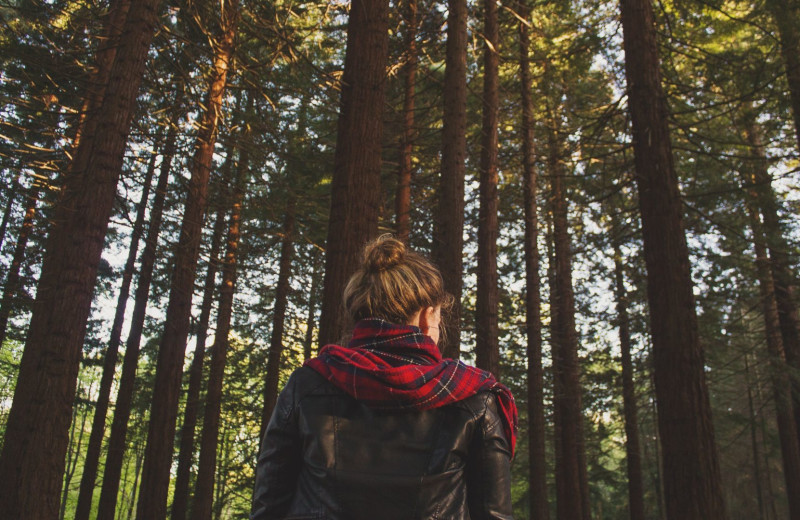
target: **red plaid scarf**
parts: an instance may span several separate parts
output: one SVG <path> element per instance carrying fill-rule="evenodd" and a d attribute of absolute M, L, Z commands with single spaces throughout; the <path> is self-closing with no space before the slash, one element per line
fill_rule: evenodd
<path fill-rule="evenodd" d="M 417 327 L 396 325 L 377 318 L 369 318 L 358 322 L 354 329 L 352 339 L 347 346 L 327 345 L 322 348 L 318 357 L 308 360 L 305 364 L 325 377 L 337 387 L 367 405 L 375 408 L 398 409 L 408 408 L 424 410 L 440 407 L 469 398 L 479 392 L 487 390 L 495 394 L 502 413 L 504 431 L 514 454 L 518 416 L 514 399 L 509 389 L 497 381 L 491 373 L 452 359 L 443 359 L 435 343 Z"/>

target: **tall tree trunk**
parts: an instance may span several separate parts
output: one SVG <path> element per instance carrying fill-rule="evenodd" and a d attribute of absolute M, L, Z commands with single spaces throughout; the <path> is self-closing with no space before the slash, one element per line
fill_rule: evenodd
<path fill-rule="evenodd" d="M 398 180 L 395 203 L 396 225 L 397 238 L 408 243 L 410 228 L 410 205 L 412 170 L 412 157 L 415 132 L 414 126 L 415 88 L 417 65 L 417 0 L 408 0 L 404 6 L 403 16 L 406 28 L 405 37 L 405 53 L 406 57 L 404 81 L 403 130 L 400 146 Z"/>
<path fill-rule="evenodd" d="M 11 263 L 8 270 L 3 288 L 2 302 L 0 300 L 0 350 L 5 342 L 9 318 L 20 286 L 20 274 L 28 240 L 32 231 L 39 197 L 42 191 L 39 181 L 34 178 L 30 186 L 26 191 L 26 206 L 23 221 L 18 232 Z"/>
<path fill-rule="evenodd" d="M 214 480 L 219 432 L 219 425 L 222 401 L 222 390 L 233 308 L 233 300 L 235 292 L 241 218 L 244 195 L 244 186 L 248 178 L 249 160 L 248 148 L 244 147 L 241 151 L 233 197 L 233 203 L 227 235 L 227 243 L 225 257 L 222 267 L 222 280 L 214 343 L 212 347 L 199 459 L 192 514 L 192 520 L 210 520 L 212 511 Z"/>
<path fill-rule="evenodd" d="M 159 136 L 156 141 L 147 167 L 140 200 L 132 231 L 127 260 L 124 269 L 108 346 L 106 350 L 97 401 L 83 469 L 75 515 L 75 520 L 87 520 L 90 514 L 93 492 L 95 487 L 102 442 L 104 435 L 110 395 L 116 369 L 119 348 L 127 305 L 140 241 L 144 228 L 145 213 L 152 181 L 156 167 L 156 159 L 161 140 Z"/>
<path fill-rule="evenodd" d="M 191 468 L 195 451 L 195 432 L 198 410 L 200 406 L 200 394 L 207 336 L 216 283 L 216 279 L 219 263 L 219 255 L 222 239 L 225 229 L 225 218 L 229 205 L 225 187 L 230 171 L 236 149 L 231 149 L 222 167 L 220 179 L 226 182 L 219 182 L 220 193 L 218 197 L 218 205 L 212 234 L 212 238 L 197 331 L 196 345 L 189 371 L 189 381 L 183 422 L 181 427 L 178 463 L 171 515 L 172 520 L 185 520 L 187 511 Z"/>
<path fill-rule="evenodd" d="M 4 243 L 8 224 L 11 216 L 17 194 L 20 188 L 19 180 L 21 175 L 21 168 L 18 169 L 13 181 L 7 191 L 6 197 L 7 195 L 6 205 L 4 210 L 2 219 L 0 222 L 0 252 L 2 252 L 2 247 Z M 2 344 L 0 341 L 0 347 Z"/>
<path fill-rule="evenodd" d="M 790 250 L 778 212 L 776 197 L 771 185 L 772 179 L 768 169 L 768 163 L 754 109 L 747 109 L 744 114 L 742 120 L 746 140 L 751 149 L 752 159 L 747 175 L 744 180 L 760 212 L 763 223 L 761 228 L 765 238 L 769 256 L 769 261 L 781 335 L 782 347 L 787 363 L 796 371 L 800 371 L 800 323 L 796 300 L 796 279 L 790 267 L 791 263 L 788 254 Z M 800 433 L 800 380 L 794 379 L 793 384 L 793 405 L 795 421 L 795 429 Z"/>
<path fill-rule="evenodd" d="M 346 283 L 359 264 L 359 256 L 365 243 L 376 235 L 380 201 L 381 144 L 383 131 L 383 114 L 388 53 L 388 0 L 353 0 L 350 11 L 346 54 L 341 87 L 341 106 L 338 123 L 326 257 L 325 272 L 319 335 L 321 344 L 337 342 L 342 338 L 347 326 L 341 300 Z"/>
<path fill-rule="evenodd" d="M 560 418 L 559 449 L 556 460 L 560 468 L 557 484 L 557 515 L 560 520 L 588 520 L 588 503 L 583 434 L 582 427 L 582 406 L 577 336 L 575 321 L 575 304 L 571 273 L 572 256 L 568 226 L 568 210 L 564 182 L 565 175 L 557 129 L 550 128 L 548 166 L 550 172 L 553 207 L 553 243 L 555 259 L 555 290 L 551 297 L 551 304 L 557 317 L 552 326 L 552 340 L 554 345 L 553 368 L 558 385 L 554 397 L 554 408 L 558 409 Z M 555 117 L 551 117 L 551 124 L 555 126 Z"/>
<path fill-rule="evenodd" d="M 442 331 L 443 335 L 440 341 L 440 348 L 444 357 L 458 358 L 460 354 L 460 332 L 463 265 L 464 192 L 466 149 L 466 113 L 467 91 L 466 75 L 467 63 L 467 27 L 468 9 L 466 0 L 448 0 L 446 63 L 444 83 L 444 114 L 443 118 L 441 174 L 435 218 L 434 238 L 432 252 L 433 259 L 441 271 L 445 290 L 454 297 L 454 304 L 449 316 L 443 316 Z"/>
<path fill-rule="evenodd" d="M 60 520 L 65 518 L 66 508 L 69 496 L 69 491 L 73 475 L 76 468 L 80 452 L 85 431 L 85 427 L 88 415 L 88 399 L 91 394 L 92 387 L 91 385 L 87 392 L 87 403 L 84 403 L 84 409 L 81 415 L 80 428 L 77 427 L 78 411 L 80 407 L 80 392 L 79 390 L 74 408 L 72 426 L 69 437 L 69 446 L 67 454 L 66 467 L 64 478 L 63 489 L 60 502 L 61 503 L 59 516 Z M 76 430 L 79 430 L 78 434 L 78 438 L 73 450 L 73 446 Z"/>
<path fill-rule="evenodd" d="M 289 197 L 286 209 L 280 258 L 279 263 L 279 275 L 276 290 L 271 339 L 269 350 L 264 390 L 264 405 L 261 419 L 260 438 L 262 438 L 274 408 L 277 397 L 281 357 L 283 349 L 283 336 L 285 317 L 291 272 L 291 266 L 293 254 L 293 243 L 295 223 L 295 202 L 293 196 Z"/>
<path fill-rule="evenodd" d="M 705 379 L 703 354 L 699 339 L 687 244 L 683 228 L 678 180 L 674 168 L 668 125 L 668 108 L 662 87 L 652 5 L 649 0 L 620 0 L 628 91 L 628 101 L 632 122 L 636 178 L 638 186 L 648 284 L 651 331 L 653 342 L 655 387 L 658 404 L 658 420 L 663 450 L 665 499 L 668 517 L 672 520 L 714 520 L 726 518 L 708 391 Z"/>
<path fill-rule="evenodd" d="M 619 230 L 616 222 L 616 218 L 612 216 L 612 227 L 611 231 L 614 242 L 614 256 L 615 294 L 620 343 L 622 374 L 623 413 L 625 422 L 626 444 L 626 458 L 628 481 L 629 512 L 631 520 L 645 520 L 640 441 L 638 422 L 638 407 L 634 383 L 631 351 L 632 345 L 630 330 L 630 320 L 628 310 L 628 295 L 624 285 L 624 265 L 619 242 Z"/>
<path fill-rule="evenodd" d="M 785 70 L 789 89 L 798 149 L 800 151 L 800 8 L 793 0 L 768 0 L 766 4 L 772 15 L 778 30 Z"/>
<path fill-rule="evenodd" d="M 498 54 L 499 36 L 497 6 L 496 0 L 484 0 L 484 84 L 483 89 L 479 197 L 478 250 L 478 267 L 476 305 L 476 365 L 497 375 L 499 367 L 498 310 L 499 300 L 497 266 L 498 208 L 497 186 L 498 182 L 497 165 L 498 146 L 497 123 L 499 102 L 498 85 L 498 73 L 499 59 Z"/>
<path fill-rule="evenodd" d="M 238 0 L 230 0 L 221 4 L 221 33 L 214 47 L 213 67 L 203 112 L 201 116 L 192 165 L 187 199 L 174 261 L 174 269 L 163 335 L 158 354 L 154 386 L 154 396 L 150 417 L 140 493 L 137 509 L 137 519 L 144 520 L 166 517 L 166 509 L 180 386 L 191 312 L 191 304 L 202 232 L 203 216 L 206 208 L 209 177 L 222 109 L 222 103 L 233 53 L 239 10 Z"/>
<path fill-rule="evenodd" d="M 170 124 L 166 139 L 154 197 L 151 207 L 145 246 L 140 259 L 140 265 L 131 318 L 131 323 L 126 343 L 109 439 L 97 516 L 97 520 L 114 520 L 121 471 L 125 448 L 128 425 L 131 409 L 141 340 L 157 251 L 158 237 L 160 233 L 164 206 L 172 160 L 176 151 L 177 121 Z"/>
<path fill-rule="evenodd" d="M 313 333 L 315 326 L 315 318 L 317 301 L 319 289 L 319 284 L 321 280 L 319 252 L 315 251 L 312 254 L 312 261 L 313 265 L 311 279 L 311 285 L 309 290 L 308 309 L 308 316 L 306 322 L 306 330 L 304 340 L 304 360 L 308 360 L 312 357 Z"/>
<path fill-rule="evenodd" d="M 783 464 L 783 471 L 791 520 L 800 520 L 800 451 L 792 401 L 792 390 L 786 363 L 781 334 L 774 287 L 763 230 L 757 212 L 748 200 L 748 207 L 755 251 L 760 293 L 766 336 L 766 342 L 770 364 L 771 378 L 775 403 L 777 423 Z M 755 199 L 755 194 L 751 192 L 751 199 Z"/>
<path fill-rule="evenodd" d="M 535 165 L 534 122 L 529 52 L 530 44 L 528 28 L 531 11 L 527 0 L 519 0 L 518 4 L 519 26 L 521 104 L 522 103 L 521 124 L 525 233 L 524 247 L 526 278 L 526 296 L 527 376 L 529 462 L 528 490 L 530 503 L 530 517 L 539 520 L 549 520 L 549 510 L 547 490 L 546 469 L 544 390 L 544 376 L 542 364 L 542 337 L 540 281 L 539 273 L 540 259 L 538 248 L 538 177 Z"/>
<path fill-rule="evenodd" d="M 143 0 L 132 5 L 120 38 L 101 109 L 97 111 L 96 133 L 83 135 L 56 207 L 46 246 L 37 293 L 0 459 L 0 509 L 8 518 L 53 518 L 57 516 L 59 494 L 80 357 L 99 262 L 121 170 L 125 147 L 141 79 L 156 24 L 159 0 Z"/>
<path fill-rule="evenodd" d="M 745 369 L 745 383 L 747 390 L 750 431 L 751 437 L 751 446 L 753 459 L 754 481 L 756 487 L 759 511 L 759 520 L 764 520 L 765 516 L 765 508 L 764 493 L 762 488 L 761 475 L 762 474 L 758 447 L 757 436 L 756 413 L 754 405 L 753 394 L 751 386 L 749 365 L 747 353 L 744 357 Z"/>

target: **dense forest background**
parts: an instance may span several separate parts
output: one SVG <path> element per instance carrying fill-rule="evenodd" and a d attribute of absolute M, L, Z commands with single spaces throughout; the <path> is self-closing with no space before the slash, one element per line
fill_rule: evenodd
<path fill-rule="evenodd" d="M 3 0 L 0 4 L 0 284 L 0 510 L 5 518 L 247 518 L 260 435 L 287 375 L 320 347 L 347 334 L 339 305 L 342 289 L 366 240 L 391 232 L 439 263 L 449 290 L 461 301 L 450 318 L 444 353 L 494 371 L 513 390 L 521 415 L 518 450 L 512 466 L 515 517 L 537 519 L 800 519 L 800 326 L 797 290 L 800 244 L 800 6 L 788 0 L 689 0 L 435 1 L 151 0 Z"/>

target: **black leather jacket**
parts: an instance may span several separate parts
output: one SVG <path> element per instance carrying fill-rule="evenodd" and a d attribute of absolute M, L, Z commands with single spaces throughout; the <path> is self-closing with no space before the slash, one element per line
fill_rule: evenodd
<path fill-rule="evenodd" d="M 257 465 L 255 492 L 251 520 L 304 519 L 378 520 L 443 519 L 511 519 L 510 472 L 510 450 L 504 434 L 494 394 L 484 392 L 457 403 L 426 411 L 380 411 L 369 408 L 335 387 L 312 369 L 304 367 L 294 372 L 278 400 L 264 437 Z"/>

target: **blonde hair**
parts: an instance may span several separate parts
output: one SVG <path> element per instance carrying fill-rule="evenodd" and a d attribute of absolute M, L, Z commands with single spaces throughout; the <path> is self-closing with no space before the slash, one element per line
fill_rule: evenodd
<path fill-rule="evenodd" d="M 379 237 L 366 245 L 362 254 L 362 264 L 346 285 L 343 296 L 345 308 L 354 322 L 371 317 L 380 318 L 395 324 L 407 324 L 416 313 L 424 308 L 442 306 L 443 315 L 452 305 L 454 298 L 445 291 L 443 281 L 438 268 L 424 256 L 411 250 L 401 241 L 387 234 Z"/>

